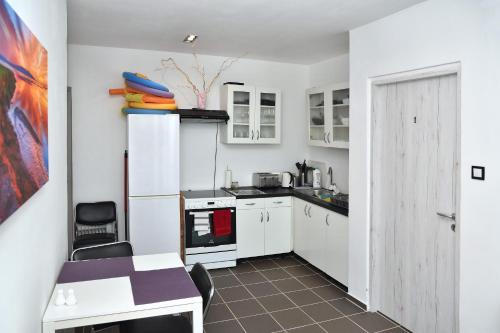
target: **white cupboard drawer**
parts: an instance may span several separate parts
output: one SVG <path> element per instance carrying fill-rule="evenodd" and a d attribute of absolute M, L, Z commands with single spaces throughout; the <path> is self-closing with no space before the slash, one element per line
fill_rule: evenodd
<path fill-rule="evenodd" d="M 237 199 L 237 208 L 238 210 L 245 209 L 257 209 L 264 208 L 265 206 L 265 199 L 261 198 L 258 198 L 254 199 Z"/>
<path fill-rule="evenodd" d="M 292 205 L 292 199 L 291 195 L 286 197 L 274 197 L 266 198 L 265 201 L 265 205 L 267 208 L 276 207 L 291 207 Z"/>

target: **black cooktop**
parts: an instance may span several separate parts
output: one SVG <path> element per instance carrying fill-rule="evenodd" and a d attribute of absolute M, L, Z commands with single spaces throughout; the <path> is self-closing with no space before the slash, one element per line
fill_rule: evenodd
<path fill-rule="evenodd" d="M 208 199 L 212 198 L 225 197 L 230 197 L 234 196 L 222 190 L 190 190 L 188 191 L 181 191 L 185 198 L 188 199 L 203 199 L 207 198 Z"/>

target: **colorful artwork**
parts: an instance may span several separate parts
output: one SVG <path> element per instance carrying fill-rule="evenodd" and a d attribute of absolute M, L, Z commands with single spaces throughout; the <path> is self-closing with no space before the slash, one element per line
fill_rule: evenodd
<path fill-rule="evenodd" d="M 48 181 L 48 84 L 47 80 L 48 68 L 47 61 L 48 56 L 47 51 L 15 12 L 5 0 L 0 0 L 0 224 L 4 221 Z"/>

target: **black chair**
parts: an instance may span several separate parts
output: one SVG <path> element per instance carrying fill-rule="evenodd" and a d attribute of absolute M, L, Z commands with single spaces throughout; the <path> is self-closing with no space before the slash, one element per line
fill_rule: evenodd
<path fill-rule="evenodd" d="M 166 316 L 162 316 L 122 322 L 120 326 L 120 333 L 188 333 L 192 332 L 192 327 L 189 318 L 183 315 L 170 315 Z M 210 275 L 203 265 L 197 262 L 193 267 L 190 273 L 192 279 L 202 296 L 203 302 L 203 313 L 205 318 L 214 294 L 214 284 Z"/>
<path fill-rule="evenodd" d="M 94 259 L 120 257 L 133 256 L 133 249 L 131 245 L 128 241 L 122 241 L 113 243 L 90 246 L 77 249 L 72 252 L 71 259 L 72 261 L 76 261 Z"/>
<path fill-rule="evenodd" d="M 71 255 L 71 260 L 74 261 L 107 258 L 133 256 L 133 249 L 130 243 L 126 241 L 91 246 L 89 247 L 85 247 L 74 250 Z M 91 327 L 92 332 L 98 332 L 119 325 L 119 323 L 107 323 L 103 324 L 95 325 Z"/>
<path fill-rule="evenodd" d="M 76 207 L 75 217 L 74 236 L 73 249 L 95 245 L 116 242 L 118 239 L 118 233 L 116 211 L 116 204 L 111 201 L 104 201 L 106 202 L 84 203 L 79 203 Z"/>

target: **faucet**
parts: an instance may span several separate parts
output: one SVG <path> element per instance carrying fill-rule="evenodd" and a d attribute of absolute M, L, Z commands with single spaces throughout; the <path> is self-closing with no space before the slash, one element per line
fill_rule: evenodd
<path fill-rule="evenodd" d="M 329 184 L 328 188 L 329 190 L 334 192 L 334 194 L 338 193 L 338 189 L 336 185 L 333 181 L 333 170 L 331 166 L 328 169 L 327 173 L 329 176 Z"/>

